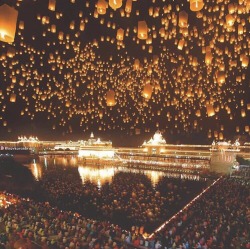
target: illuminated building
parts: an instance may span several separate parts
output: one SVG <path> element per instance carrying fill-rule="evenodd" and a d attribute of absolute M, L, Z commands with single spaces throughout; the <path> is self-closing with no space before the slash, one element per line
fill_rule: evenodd
<path fill-rule="evenodd" d="M 92 132 L 90 138 L 86 141 L 82 141 L 82 143 L 81 145 L 78 153 L 79 157 L 85 157 L 104 158 L 113 158 L 115 154 L 115 150 L 112 147 L 112 142 L 110 141 L 101 141 L 100 138 L 95 139 L 93 134 Z"/>
<path fill-rule="evenodd" d="M 152 138 L 147 142 L 145 141 L 142 146 L 144 147 L 146 152 L 149 154 L 160 154 L 165 151 L 166 141 L 162 136 L 163 135 L 159 132 L 161 131 L 156 131 L 156 132 Z"/>
<path fill-rule="evenodd" d="M 238 140 L 237 139 L 233 145 L 230 141 L 226 142 L 225 141 L 217 142 L 213 142 L 211 150 L 210 166 L 210 170 L 213 172 L 225 174 L 229 174 L 230 173 L 233 166 L 235 165 L 236 161 L 236 155 L 240 150 L 239 148 L 240 144 Z"/>

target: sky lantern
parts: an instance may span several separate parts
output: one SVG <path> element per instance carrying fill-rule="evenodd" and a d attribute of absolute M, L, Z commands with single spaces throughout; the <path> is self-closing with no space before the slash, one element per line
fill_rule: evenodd
<path fill-rule="evenodd" d="M 4 4 L 0 6 L 0 41 L 11 43 L 13 42 L 15 38 L 16 26 L 17 21 L 18 11 L 12 7 L 11 7 L 6 4 Z"/>
<path fill-rule="evenodd" d="M 16 103 L 16 94 L 12 93 L 10 96 L 10 102 L 14 103 L 15 101 Z"/>
<path fill-rule="evenodd" d="M 98 0 L 97 5 L 97 13 L 101 15 L 102 15 L 106 14 L 107 4 L 108 3 L 104 0 Z"/>
<path fill-rule="evenodd" d="M 223 85 L 221 84 L 225 83 L 225 73 L 223 71 L 219 71 L 217 74 L 217 80 L 218 84 Z"/>
<path fill-rule="evenodd" d="M 207 51 L 205 57 L 205 61 L 206 65 L 210 65 L 212 62 L 213 57 L 211 51 Z"/>
<path fill-rule="evenodd" d="M 138 21 L 137 37 L 140 39 L 145 40 L 148 38 L 148 29 L 147 25 L 145 21 Z"/>
<path fill-rule="evenodd" d="M 133 66 L 135 70 L 141 69 L 140 68 L 140 63 L 139 59 L 135 59 L 134 64 Z"/>
<path fill-rule="evenodd" d="M 245 109 L 241 109 L 241 117 L 244 117 L 242 118 L 246 117 L 246 114 Z"/>
<path fill-rule="evenodd" d="M 109 90 L 106 95 L 106 102 L 107 106 L 114 106 L 116 103 L 115 98 L 115 94 L 114 90 Z"/>
<path fill-rule="evenodd" d="M 145 99 L 150 99 L 152 94 L 153 88 L 149 82 L 148 84 L 147 84 L 144 86 L 142 94 Z"/>
<path fill-rule="evenodd" d="M 211 117 L 215 115 L 215 112 L 212 104 L 208 103 L 207 102 L 206 109 L 207 109 L 207 113 L 208 117 Z"/>
<path fill-rule="evenodd" d="M 122 5 L 122 0 L 109 0 L 109 6 L 114 10 L 115 10 L 121 7 Z"/>
<path fill-rule="evenodd" d="M 116 38 L 118 41 L 122 41 L 124 37 L 124 30 L 121 28 L 120 27 L 117 31 L 117 35 Z"/>
<path fill-rule="evenodd" d="M 55 11 L 56 5 L 56 0 L 49 0 L 48 9 L 52 11 Z"/>
<path fill-rule="evenodd" d="M 185 11 L 181 11 L 180 13 L 179 11 L 179 21 L 178 23 L 179 27 L 184 28 L 186 28 L 188 25 L 188 15 Z"/>
<path fill-rule="evenodd" d="M 226 24 L 230 27 L 234 25 L 235 20 L 233 16 L 234 15 L 228 14 L 226 16 Z"/>
<path fill-rule="evenodd" d="M 221 131 L 219 134 L 219 140 L 223 140 L 224 138 L 223 133 Z"/>
<path fill-rule="evenodd" d="M 247 66 L 248 68 L 249 61 L 249 57 L 245 55 L 243 55 L 242 58 L 242 67 L 246 68 Z"/>
<path fill-rule="evenodd" d="M 182 50 L 185 43 L 185 41 L 186 40 L 182 39 L 178 42 L 178 44 L 177 48 L 180 50 Z"/>
<path fill-rule="evenodd" d="M 132 0 L 127 0 L 126 3 L 125 8 L 125 12 L 130 13 L 131 13 L 132 9 Z"/>
<path fill-rule="evenodd" d="M 199 11 L 203 8 L 204 4 L 203 0 L 190 0 L 190 10 L 193 11 Z"/>

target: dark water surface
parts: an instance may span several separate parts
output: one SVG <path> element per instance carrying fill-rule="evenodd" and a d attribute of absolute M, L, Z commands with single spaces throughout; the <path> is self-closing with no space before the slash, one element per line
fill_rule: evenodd
<path fill-rule="evenodd" d="M 206 179 L 202 178 L 198 175 L 192 175 L 184 172 L 180 173 L 176 172 L 172 173 L 156 170 L 144 170 L 127 168 L 124 164 L 110 161 L 91 160 L 85 161 L 75 156 L 43 156 L 31 163 L 26 165 L 31 171 L 37 181 L 40 191 L 37 198 L 42 201 L 49 201 L 51 205 L 55 205 L 64 210 L 68 210 L 79 213 L 90 218 L 109 220 L 125 229 L 129 229 L 133 225 L 140 226 L 144 226 L 147 232 L 152 232 L 155 228 L 168 219 L 204 189 L 207 184 Z"/>

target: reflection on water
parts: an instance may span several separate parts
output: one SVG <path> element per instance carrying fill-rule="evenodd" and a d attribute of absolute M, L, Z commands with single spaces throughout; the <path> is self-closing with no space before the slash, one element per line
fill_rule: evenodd
<path fill-rule="evenodd" d="M 182 172 L 180 173 L 176 173 L 159 171 L 159 167 L 157 170 L 152 169 L 148 170 L 136 169 L 127 168 L 122 164 L 118 162 L 114 162 L 112 166 L 109 162 L 107 166 L 105 161 L 98 161 L 98 165 L 94 160 L 92 165 L 90 164 L 84 165 L 81 159 L 76 156 L 42 156 L 38 159 L 34 159 L 28 166 L 37 181 L 41 180 L 43 173 L 51 167 L 78 167 L 78 171 L 81 178 L 83 185 L 87 180 L 95 184 L 100 188 L 105 182 L 111 183 L 113 178 L 116 173 L 120 172 L 143 173 L 148 176 L 151 181 L 154 188 L 158 183 L 162 176 L 166 176 L 172 178 L 179 178 L 193 180 L 201 180 L 199 175 L 190 174 Z"/>
<path fill-rule="evenodd" d="M 42 175 L 42 168 L 43 168 L 39 161 L 40 160 L 33 159 L 32 163 L 28 165 L 28 166 L 32 173 L 35 179 L 38 181 L 41 179 Z"/>
<path fill-rule="evenodd" d="M 83 185 L 86 181 L 89 181 L 96 184 L 99 188 L 106 182 L 111 183 L 112 179 L 112 178 L 115 174 L 115 171 L 118 169 L 114 167 L 111 168 L 110 166 L 106 168 L 98 168 L 86 166 L 87 167 L 82 166 L 78 166 L 78 171 L 82 180 Z"/>

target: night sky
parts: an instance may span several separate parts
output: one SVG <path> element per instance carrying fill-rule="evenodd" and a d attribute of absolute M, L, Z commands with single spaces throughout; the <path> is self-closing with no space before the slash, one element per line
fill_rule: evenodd
<path fill-rule="evenodd" d="M 93 132 L 98 136 L 112 140 L 115 145 L 138 145 L 151 137 L 156 130 L 160 130 L 169 143 L 210 143 L 215 139 L 233 139 L 239 136 L 242 141 L 249 141 L 250 111 L 250 70 L 249 66 L 250 52 L 250 34 L 249 1 L 206 1 L 201 11 L 197 12 L 191 11 L 187 0 L 152 1 L 146 0 L 133 1 L 131 13 L 125 11 L 126 1 L 124 0 L 121 8 L 114 10 L 107 4 L 106 15 L 96 14 L 98 0 L 56 0 L 55 12 L 48 9 L 49 0 L 24 0 L 20 1 L 0 1 L 14 6 L 18 11 L 18 17 L 15 41 L 10 44 L 0 41 L 0 88 L 1 92 L 0 101 L 1 110 L 0 133 L 3 139 L 16 139 L 20 135 L 35 135 L 41 140 L 76 140 L 86 138 Z M 137 29 L 138 21 L 146 21 L 148 29 L 148 40 L 137 39 Z M 106 95 L 111 89 L 115 94 L 115 106 L 107 106 Z M 181 11 L 185 11 L 188 16 L 187 26 L 183 28 L 178 16 Z M 147 83 L 152 87 L 152 95 L 148 99 L 143 96 Z M 122 41 L 117 40 L 117 31 L 120 27 L 124 30 L 124 37 Z M 215 114 L 209 116 L 207 104 L 211 104 Z M 212 58 L 211 62 L 205 61 L 209 54 Z M 227 22 L 229 15 L 233 20 L 231 24 Z M 134 64 L 139 59 L 139 68 Z M 178 47 L 183 40 L 183 48 Z M 14 94 L 15 102 L 10 100 Z"/>

